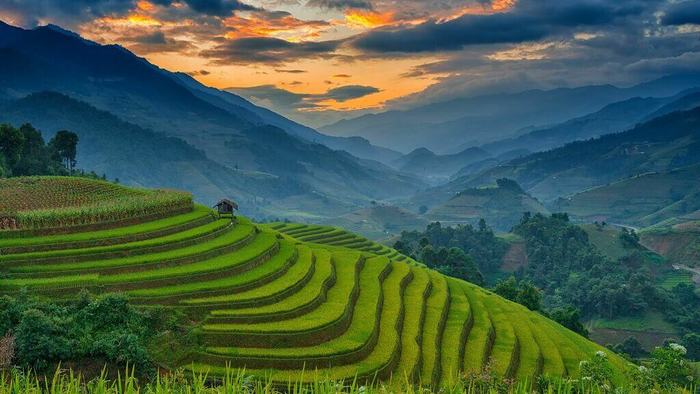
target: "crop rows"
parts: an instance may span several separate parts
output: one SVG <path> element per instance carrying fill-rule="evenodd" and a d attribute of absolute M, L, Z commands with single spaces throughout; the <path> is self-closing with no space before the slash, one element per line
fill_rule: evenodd
<path fill-rule="evenodd" d="M 327 378 L 398 378 L 428 385 L 450 384 L 464 371 L 478 371 L 487 366 L 505 376 L 523 378 L 541 374 L 576 375 L 578 363 L 601 348 L 548 320 L 476 286 L 432 271 L 387 247 L 332 227 L 291 224 L 257 225 L 243 218 L 217 220 L 205 209 L 197 206 L 194 212 L 112 230 L 0 241 L 6 251 L 0 259 L 3 276 L 0 293 L 14 293 L 25 287 L 36 293 L 73 298 L 83 287 L 95 292 L 124 291 L 136 302 L 183 309 L 196 323 L 201 346 L 192 347 L 176 366 L 217 374 L 225 371 L 226 366 L 246 368 L 250 373 L 268 376 L 277 381 L 316 379 L 313 369 Z"/>
<path fill-rule="evenodd" d="M 192 196 L 186 193 L 173 191 L 134 189 L 103 181 L 70 177 L 25 177 L 0 180 L 0 218 L 4 218 L 0 227 L 0 231 L 34 230 L 33 231 L 52 229 L 56 231 L 62 231 L 66 228 L 91 226 L 90 229 L 119 224 L 124 221 L 133 221 L 140 218 L 150 219 L 193 210 Z"/>

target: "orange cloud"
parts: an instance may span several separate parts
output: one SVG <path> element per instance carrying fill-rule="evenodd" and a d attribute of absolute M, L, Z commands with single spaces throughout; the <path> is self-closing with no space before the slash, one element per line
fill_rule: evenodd
<path fill-rule="evenodd" d="M 395 14 L 392 12 L 379 12 L 356 9 L 350 9 L 345 12 L 345 19 L 348 24 L 352 26 L 357 26 L 367 28 L 372 28 L 384 26 L 391 24 L 395 22 Z"/>
<path fill-rule="evenodd" d="M 497 13 L 506 12 L 513 8 L 517 3 L 518 0 L 494 0 L 487 4 L 470 5 L 461 9 L 454 15 L 444 18 L 446 21 L 458 18 L 465 15 L 481 15 Z"/>
<path fill-rule="evenodd" d="M 321 21 L 306 21 L 298 19 L 291 15 L 287 15 L 280 17 L 266 18 L 264 13 L 253 13 L 245 17 L 238 14 L 226 18 L 224 22 L 225 26 L 231 29 L 225 36 L 230 39 L 249 37 L 268 37 L 283 38 L 289 41 L 297 42 L 318 37 L 320 33 L 330 26 L 329 22 Z"/>

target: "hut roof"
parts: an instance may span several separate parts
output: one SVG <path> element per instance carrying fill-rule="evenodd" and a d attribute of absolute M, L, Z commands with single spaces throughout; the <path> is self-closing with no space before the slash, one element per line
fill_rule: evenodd
<path fill-rule="evenodd" d="M 225 206 L 229 206 L 234 208 L 234 209 L 238 210 L 239 208 L 237 203 L 229 199 L 222 199 L 215 205 L 216 207 Z"/>

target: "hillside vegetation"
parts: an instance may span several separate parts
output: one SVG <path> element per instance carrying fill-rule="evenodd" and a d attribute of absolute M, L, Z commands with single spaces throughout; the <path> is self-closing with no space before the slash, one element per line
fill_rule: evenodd
<path fill-rule="evenodd" d="M 333 379 L 406 377 L 409 381 L 435 385 L 455 383 L 461 371 L 479 371 L 487 366 L 500 376 L 523 379 L 543 375 L 578 377 L 580 363 L 602 348 L 536 313 L 474 285 L 432 271 L 393 250 L 336 228 L 282 223 L 261 226 L 243 218 L 220 218 L 204 207 L 196 206 L 188 212 L 181 212 L 161 219 L 90 232 L 11 238 L 11 231 L 0 233 L 0 269 L 3 275 L 0 293 L 22 300 L 23 289 L 58 300 L 75 300 L 80 309 L 91 303 L 81 301 L 82 288 L 94 293 L 123 292 L 135 305 L 156 306 L 187 315 L 189 334 L 166 332 L 156 338 L 155 361 L 168 368 L 183 367 L 223 376 L 227 367 L 245 367 L 250 373 L 280 381 L 312 381 L 315 377 L 303 371 L 318 369 L 320 375 Z M 61 338 L 61 326 L 67 320 L 47 320 L 39 315 L 51 314 L 54 309 L 30 312 L 34 319 L 52 325 L 55 338 Z M 626 364 L 616 356 L 609 356 L 619 381 Z M 62 353 L 41 354 L 43 362 L 59 362 Z M 49 194 L 54 187 L 47 178 L 42 194 Z M 62 344 L 71 350 L 69 337 Z"/>
<path fill-rule="evenodd" d="M 476 224 L 480 219 L 484 219 L 498 231 L 508 231 L 513 225 L 517 224 L 525 212 L 538 213 L 548 213 L 547 209 L 537 200 L 522 190 L 518 184 L 506 179 L 499 179 L 495 187 L 470 188 L 459 193 L 446 202 L 433 208 L 428 212 L 427 217 L 435 221 L 440 221 L 444 223 L 467 223 Z"/>
<path fill-rule="evenodd" d="M 573 217 L 585 221 L 605 221 L 615 223 L 623 223 L 645 227 L 660 223 L 677 217 L 682 217 L 700 210 L 700 165 L 694 165 L 669 171 L 649 173 L 622 180 L 611 184 L 591 189 L 557 201 L 555 205 L 558 211 L 567 212 Z"/>

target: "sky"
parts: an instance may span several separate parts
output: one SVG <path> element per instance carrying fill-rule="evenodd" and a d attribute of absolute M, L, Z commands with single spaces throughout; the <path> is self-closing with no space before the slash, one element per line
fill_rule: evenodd
<path fill-rule="evenodd" d="M 367 113 L 406 108 L 468 96 L 493 93 L 610 83 L 625 86 L 677 72 L 700 71 L 700 0 L 285 0 L 0 0 L 0 20 L 25 27 L 54 23 L 103 44 L 117 43 L 161 67 L 190 74 L 204 84 L 231 91 L 303 123 L 316 127 Z"/>

